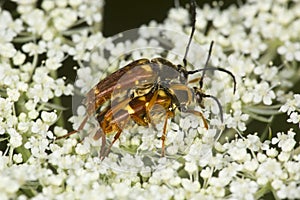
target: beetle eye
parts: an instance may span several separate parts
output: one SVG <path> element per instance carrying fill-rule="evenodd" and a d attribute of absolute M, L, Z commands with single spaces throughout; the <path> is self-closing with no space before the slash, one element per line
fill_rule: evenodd
<path fill-rule="evenodd" d="M 180 111 L 182 112 L 186 112 L 187 111 L 187 107 L 185 106 L 180 106 Z"/>

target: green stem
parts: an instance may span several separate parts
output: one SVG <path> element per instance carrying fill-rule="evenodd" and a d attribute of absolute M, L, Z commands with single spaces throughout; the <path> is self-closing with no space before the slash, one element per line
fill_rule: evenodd
<path fill-rule="evenodd" d="M 282 43 L 278 40 L 272 41 L 267 42 L 268 49 L 264 55 L 259 59 L 259 63 L 262 63 L 267 64 L 274 59 L 277 54 L 277 47 Z"/>
<path fill-rule="evenodd" d="M 259 199 L 270 191 L 270 185 L 268 184 L 266 185 L 259 190 L 255 193 L 255 199 Z"/>
<path fill-rule="evenodd" d="M 17 37 L 13 39 L 13 42 L 16 43 L 28 43 L 26 42 L 34 41 L 36 38 L 36 36 L 32 35 L 28 35 L 30 36 Z"/>

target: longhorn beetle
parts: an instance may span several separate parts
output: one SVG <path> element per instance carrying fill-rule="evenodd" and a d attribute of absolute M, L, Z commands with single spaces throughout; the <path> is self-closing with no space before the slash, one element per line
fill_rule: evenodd
<path fill-rule="evenodd" d="M 169 61 L 163 58 L 145 59 L 141 59 L 134 61 L 113 73 L 102 80 L 88 92 L 84 101 L 87 110 L 87 114 L 81 123 L 78 129 L 56 139 L 63 138 L 82 130 L 90 116 L 95 115 L 98 122 L 101 128 L 95 134 L 94 139 L 102 138 L 102 146 L 100 152 L 100 156 L 103 160 L 108 154 L 110 149 L 116 140 L 117 140 L 130 119 L 137 124 L 141 126 L 148 126 L 152 124 L 152 113 L 157 111 L 157 105 L 164 109 L 165 117 L 162 138 L 162 148 L 161 155 L 164 156 L 165 152 L 165 141 L 167 129 L 167 122 L 169 118 L 173 118 L 177 108 L 180 112 L 193 114 L 202 118 L 205 128 L 208 129 L 208 125 L 202 113 L 187 107 L 194 101 L 203 107 L 203 98 L 212 98 L 217 104 L 219 108 L 221 121 L 223 121 L 223 114 L 221 104 L 217 98 L 211 95 L 207 95 L 202 90 L 204 73 L 209 70 L 225 72 L 231 76 L 234 82 L 233 93 L 236 89 L 236 81 L 234 75 L 228 70 L 218 67 L 209 67 L 208 63 L 211 55 L 213 44 L 212 40 L 204 68 L 188 71 L 186 70 L 187 60 L 186 60 L 191 42 L 195 31 L 196 15 L 196 4 L 195 0 L 191 0 L 191 7 L 192 29 L 185 52 L 183 60 L 183 65 L 175 65 Z M 105 150 L 106 142 L 106 135 L 115 133 L 114 138 L 109 147 Z M 202 77 L 188 81 L 189 75 L 193 74 L 202 72 Z M 199 87 L 190 87 L 189 83 L 198 82 Z M 118 95 L 125 92 L 125 95 Z M 108 105 L 104 104 L 109 101 Z"/>

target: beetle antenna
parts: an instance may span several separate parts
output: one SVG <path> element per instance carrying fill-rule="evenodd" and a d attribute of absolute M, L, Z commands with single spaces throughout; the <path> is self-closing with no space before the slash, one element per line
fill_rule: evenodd
<path fill-rule="evenodd" d="M 211 55 L 214 42 L 215 41 L 211 41 L 208 54 L 205 64 L 204 69 L 207 68 L 209 60 L 210 60 Z M 205 74 L 206 70 L 203 70 L 202 75 L 199 81 L 200 88 L 204 87 L 203 86 L 203 81 Z"/>
<path fill-rule="evenodd" d="M 235 76 L 232 74 L 233 73 L 223 68 L 217 67 L 206 67 L 204 68 L 191 71 L 188 71 L 187 74 L 192 74 L 200 72 L 204 72 L 209 70 L 212 71 L 219 71 L 224 72 L 228 74 L 232 77 L 234 84 L 233 93 L 235 93 L 236 89 L 236 81 Z M 201 80 L 202 79 L 200 79 L 199 84 Z M 200 88 L 202 87 L 200 84 Z M 203 78 L 203 77 L 204 76 L 200 77 Z"/>
<path fill-rule="evenodd" d="M 190 46 L 195 30 L 196 16 L 196 4 L 195 0 L 191 0 L 190 4 L 191 6 L 192 11 L 191 12 L 191 21 L 192 19 L 191 26 L 192 24 L 192 29 L 188 43 L 187 47 L 186 48 L 185 54 L 183 59 L 183 63 L 186 68 L 187 64 L 187 59 L 186 61 L 187 56 Z"/>
<path fill-rule="evenodd" d="M 221 105 L 219 101 L 215 96 L 203 94 L 203 96 L 201 97 L 206 98 L 212 98 L 217 104 L 219 109 L 221 122 L 223 123 L 223 110 Z"/>

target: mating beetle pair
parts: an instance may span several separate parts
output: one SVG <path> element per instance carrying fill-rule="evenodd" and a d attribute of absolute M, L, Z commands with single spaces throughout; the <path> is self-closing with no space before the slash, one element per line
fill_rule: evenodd
<path fill-rule="evenodd" d="M 175 65 L 164 58 L 142 59 L 137 60 L 116 71 L 102 80 L 88 92 L 84 101 L 87 110 L 87 114 L 77 130 L 73 131 L 62 137 L 66 137 L 83 129 L 89 117 L 95 115 L 98 122 L 101 128 L 97 132 L 94 138 L 98 140 L 101 136 L 102 141 L 102 145 L 99 156 L 103 159 L 107 156 L 111 147 L 120 136 L 123 130 L 130 120 L 141 126 L 146 126 L 153 125 L 152 118 L 156 115 L 164 113 L 164 120 L 163 133 L 161 138 L 162 142 L 161 156 L 165 156 L 165 142 L 167 131 L 167 123 L 169 118 L 174 118 L 176 109 L 181 112 L 194 114 L 202 118 L 205 128 L 208 129 L 208 125 L 202 113 L 198 111 L 190 109 L 189 106 L 192 102 L 197 102 L 201 107 L 203 103 L 203 98 L 211 98 L 217 102 L 219 108 L 221 120 L 223 121 L 222 106 L 216 97 L 206 94 L 202 91 L 203 79 L 206 71 L 211 70 L 221 71 L 227 73 L 232 77 L 234 84 L 233 92 L 236 88 L 236 83 L 234 75 L 229 71 L 225 69 L 217 67 L 209 67 L 208 64 L 213 46 L 213 42 L 211 42 L 207 59 L 204 68 L 190 71 L 186 70 L 187 63 L 186 59 L 195 30 L 196 14 L 196 4 L 194 0 L 191 0 L 192 16 L 192 29 L 183 60 L 183 65 Z M 106 135 L 115 133 L 114 139 L 106 149 Z M 200 78 L 189 80 L 189 75 L 202 72 Z M 197 87 L 191 87 L 190 84 L 195 82 L 199 83 Z"/>

